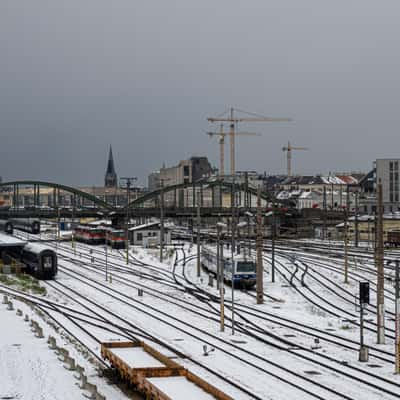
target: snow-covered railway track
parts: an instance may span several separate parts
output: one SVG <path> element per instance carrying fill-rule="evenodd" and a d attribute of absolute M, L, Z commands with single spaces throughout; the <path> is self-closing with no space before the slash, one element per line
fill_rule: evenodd
<path fill-rule="evenodd" d="M 85 284 L 93 289 L 114 299 L 131 308 L 148 316 L 180 333 L 198 341 L 202 344 L 206 344 L 215 348 L 229 357 L 231 357 L 253 368 L 257 371 L 274 376 L 278 379 L 286 381 L 291 385 L 296 387 L 317 398 L 339 398 L 331 396 L 334 395 L 343 398 L 349 399 L 353 398 L 340 393 L 331 387 L 321 384 L 317 381 L 294 371 L 292 369 L 283 367 L 282 365 L 243 348 L 217 336 L 212 334 L 205 330 L 174 317 L 147 304 L 141 302 L 113 289 L 111 290 L 104 285 L 84 277 Z M 315 392 L 311 392 L 304 389 L 302 385 L 297 383 L 298 379 L 311 383 L 317 388 L 322 389 L 327 393 L 322 397 Z M 228 351 L 225 347 L 228 347 Z"/>
<path fill-rule="evenodd" d="M 305 360 L 313 362 L 321 366 L 332 370 L 348 377 L 353 377 L 356 370 L 358 374 L 359 374 L 368 376 L 363 380 L 360 375 L 356 375 L 356 379 L 370 386 L 370 380 L 375 381 L 375 385 L 371 385 L 376 389 L 381 388 L 382 381 L 399 389 L 400 385 L 393 381 L 381 377 L 375 374 L 367 372 L 363 369 L 356 366 L 346 364 L 346 367 L 351 371 L 346 373 L 343 369 L 343 361 L 329 356 L 325 354 L 315 353 L 308 348 L 305 347 L 286 339 L 277 337 L 264 329 L 260 328 L 259 324 L 255 324 L 246 317 L 244 317 L 242 312 L 243 308 L 240 304 L 236 304 L 236 315 L 242 319 L 247 323 L 246 327 L 240 325 L 247 334 L 249 336 L 257 339 L 273 347 L 279 348 L 279 350 L 288 351 Z M 189 281 L 184 271 L 184 265 L 182 268 L 185 281 L 197 289 L 201 290 L 198 286 Z M 343 342 L 334 341 L 331 339 L 330 341 L 340 346 L 343 346 L 344 339 L 337 336 Z M 376 358 L 388 362 L 392 362 L 390 359 L 377 355 Z M 347 348 L 358 351 L 358 347 L 352 347 L 347 344 Z M 339 364 L 342 368 L 339 370 L 333 365 Z M 253 325 L 253 332 L 247 325 Z M 270 342 L 271 337 L 277 341 L 275 342 Z M 264 339 L 260 334 L 270 339 L 268 340 Z M 302 350 L 305 354 L 300 354 L 298 350 Z M 248 314 L 250 307 L 246 307 Z M 354 344 L 358 342 L 348 341 Z M 375 349 L 376 352 L 380 352 L 379 349 Z M 282 345 L 283 344 L 289 346 L 289 348 Z M 295 348 L 297 350 L 291 350 L 291 348 Z M 386 355 L 391 355 L 387 351 Z"/>

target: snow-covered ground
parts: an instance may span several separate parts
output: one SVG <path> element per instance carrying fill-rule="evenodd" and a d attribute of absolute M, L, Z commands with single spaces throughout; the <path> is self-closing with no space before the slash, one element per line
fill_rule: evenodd
<path fill-rule="evenodd" d="M 72 372 L 66 370 L 58 359 L 56 354 L 49 349 L 45 339 L 37 339 L 31 331 L 28 322 L 24 322 L 23 318 L 16 315 L 15 311 L 7 311 L 5 305 L 1 303 L 0 308 L 1 332 L 0 337 L 0 399 L 22 399 L 26 400 L 51 399 L 65 400 L 67 392 L 69 400 L 82 399 L 82 392 L 77 385 L 77 381 L 73 376 Z"/>
<path fill-rule="evenodd" d="M 296 263 L 290 258 L 291 250 L 277 253 L 277 278 L 275 283 L 270 282 L 270 255 L 265 253 L 265 303 L 256 306 L 254 295 L 235 290 L 236 320 L 236 335 L 231 335 L 230 287 L 226 285 L 226 332 L 219 331 L 219 304 L 208 299 L 205 293 L 219 295 L 217 288 L 208 286 L 208 276 L 203 270 L 197 278 L 195 249 L 185 245 L 186 265 L 179 261 L 174 267 L 175 257 L 167 258 L 163 264 L 158 261 L 157 250 L 131 249 L 130 265 L 126 266 L 123 251 L 108 251 L 108 272 L 112 277 L 112 283 L 105 280 L 105 253 L 102 246 L 94 247 L 78 243 L 75 253 L 67 242 L 58 246 L 59 260 L 59 273 L 56 280 L 47 284 L 47 298 L 56 304 L 83 313 L 85 321 L 76 322 L 77 314 L 68 319 L 58 316 L 61 322 L 95 352 L 99 353 L 99 346 L 88 333 L 103 341 L 121 339 L 121 328 L 142 339 L 146 333 L 169 345 L 170 349 L 145 339 L 161 351 L 171 354 L 171 349 L 184 354 L 186 359 L 175 355 L 175 360 L 236 399 L 309 399 L 318 397 L 325 399 L 394 399 L 400 391 L 400 378 L 393 375 L 393 343 L 392 334 L 393 322 L 388 318 L 387 345 L 376 345 L 373 325 L 369 323 L 365 336 L 366 344 L 371 346 L 371 357 L 368 363 L 358 363 L 359 330 L 357 324 L 358 312 L 355 308 L 354 297 L 358 289 L 358 280 L 364 277 L 373 280 L 373 272 L 365 261 L 363 270 L 350 262 L 350 284 L 344 286 L 340 260 L 312 258 L 309 253 L 298 251 Z M 308 262 L 308 270 L 304 274 L 304 286 L 299 282 L 304 268 L 300 261 Z M 95 327 L 89 321 L 96 316 L 106 318 Z M 388 307 L 391 312 L 394 304 L 389 300 L 393 289 L 387 288 Z M 96 377 L 99 389 L 107 390 L 108 384 Z M 370 307 L 368 318 L 374 318 L 374 310 Z M 100 328 L 112 325 L 114 332 Z M 208 350 L 216 349 L 205 356 L 203 346 Z M 177 253 L 178 260 L 182 258 L 183 253 L 180 249 Z M 143 297 L 138 295 L 138 288 L 144 289 Z M 239 385 L 244 390 L 234 387 L 232 383 Z M 288 282 L 292 277 L 295 287 Z"/>

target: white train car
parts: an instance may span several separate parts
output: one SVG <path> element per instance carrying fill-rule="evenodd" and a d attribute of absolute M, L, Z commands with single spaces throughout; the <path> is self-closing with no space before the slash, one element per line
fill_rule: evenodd
<path fill-rule="evenodd" d="M 234 255 L 233 260 L 233 274 L 232 271 L 232 267 L 231 250 L 224 249 L 224 254 L 223 259 L 219 260 L 223 263 L 223 273 L 225 281 L 232 283 L 232 275 L 235 287 L 250 289 L 256 285 L 256 263 L 251 259 L 241 254 Z M 202 266 L 207 270 L 217 276 L 217 248 L 210 246 L 203 246 L 202 250 L 201 259 Z"/>

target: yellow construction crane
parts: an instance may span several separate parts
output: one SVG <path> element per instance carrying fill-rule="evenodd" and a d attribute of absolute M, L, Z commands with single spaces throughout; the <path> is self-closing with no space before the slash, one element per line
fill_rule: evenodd
<path fill-rule="evenodd" d="M 282 148 L 283 151 L 287 153 L 287 176 L 290 177 L 292 173 L 291 163 L 292 157 L 292 151 L 295 150 L 309 150 L 308 148 L 302 147 L 296 147 L 291 145 L 289 141 L 288 140 L 288 145 Z"/>
<path fill-rule="evenodd" d="M 208 121 L 213 123 L 218 122 L 230 122 L 230 133 L 229 131 L 230 139 L 230 174 L 233 176 L 235 173 L 235 123 L 236 125 L 240 122 L 288 122 L 292 120 L 288 118 L 277 118 L 265 117 L 257 114 L 244 111 L 238 109 L 230 108 L 230 113 L 228 117 L 221 117 L 223 116 L 215 117 L 211 117 L 207 118 Z M 252 117 L 235 117 L 235 111 L 249 115 L 252 115 Z"/>
<path fill-rule="evenodd" d="M 212 138 L 213 136 L 217 136 L 219 140 L 220 150 L 220 162 L 219 175 L 220 177 L 224 176 L 224 171 L 225 159 L 224 154 L 225 136 L 229 135 L 229 132 L 224 132 L 223 129 L 223 124 L 221 124 L 220 127 L 220 131 L 218 132 L 207 132 L 208 135 Z M 259 136 L 261 136 L 262 135 L 258 133 L 248 132 L 235 132 L 235 135 Z"/>

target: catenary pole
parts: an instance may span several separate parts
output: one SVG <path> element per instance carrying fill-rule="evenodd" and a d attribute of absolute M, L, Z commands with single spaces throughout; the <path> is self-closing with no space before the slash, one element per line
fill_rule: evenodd
<path fill-rule="evenodd" d="M 261 196 L 261 189 L 259 186 L 257 193 L 257 213 L 256 224 L 257 222 L 256 229 L 257 229 L 256 242 L 257 251 L 256 252 L 257 256 L 256 273 L 256 290 L 257 304 L 261 304 L 264 302 L 263 293 L 263 268 L 262 249 L 263 245 L 262 226 L 262 219 Z"/>
<path fill-rule="evenodd" d="M 200 196 L 198 196 L 197 201 L 197 277 L 200 277 L 201 273 L 201 262 L 200 255 L 201 257 L 200 238 L 200 225 L 201 221 L 200 208 Z"/>
<path fill-rule="evenodd" d="M 383 209 L 382 188 L 382 184 L 379 180 L 377 187 L 377 228 L 376 255 L 375 259 L 377 272 L 377 344 L 385 344 L 385 316 L 384 293 L 384 260 L 383 237 Z"/>
<path fill-rule="evenodd" d="M 348 217 L 349 213 L 348 211 L 350 206 L 349 191 L 349 187 L 347 184 L 346 199 L 346 205 L 344 213 L 344 283 L 348 284 L 349 283 L 348 276 L 348 266 L 349 268 L 348 261 Z"/>
<path fill-rule="evenodd" d="M 400 375 L 400 261 L 396 259 L 395 268 L 395 373 Z"/>

